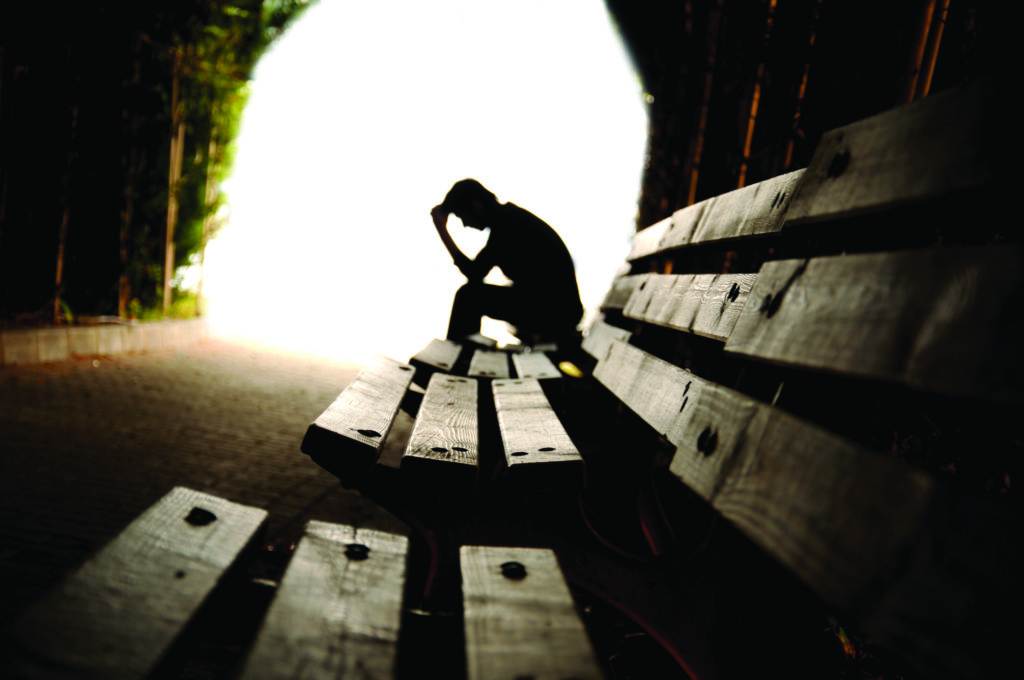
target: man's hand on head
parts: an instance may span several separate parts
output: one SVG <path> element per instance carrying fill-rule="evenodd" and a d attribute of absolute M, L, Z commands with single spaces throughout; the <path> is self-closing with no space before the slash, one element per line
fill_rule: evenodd
<path fill-rule="evenodd" d="M 431 209 L 430 213 L 434 224 L 437 229 L 440 230 L 444 229 L 447 223 L 448 211 L 439 204 Z"/>

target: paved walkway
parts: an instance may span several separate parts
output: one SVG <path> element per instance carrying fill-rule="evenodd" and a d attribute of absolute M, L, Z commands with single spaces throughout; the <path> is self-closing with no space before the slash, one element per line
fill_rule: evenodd
<path fill-rule="evenodd" d="M 43 365 L 0 368 L 0 617 L 7 618 L 119 532 L 134 517 L 176 485 L 188 486 L 270 511 L 267 541 L 285 546 L 294 540 L 308 516 L 341 522 L 360 512 L 361 502 L 297 450 L 306 426 L 354 376 L 358 368 L 268 353 L 209 339 L 185 349 L 94 360 L 75 360 Z"/>

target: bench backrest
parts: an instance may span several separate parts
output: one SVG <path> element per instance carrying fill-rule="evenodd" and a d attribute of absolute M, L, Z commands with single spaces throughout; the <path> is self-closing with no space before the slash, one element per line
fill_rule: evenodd
<path fill-rule="evenodd" d="M 1024 271 L 1019 239 L 1014 231 L 968 218 L 997 202 L 994 143 L 985 129 L 993 99 L 985 85 L 939 95 L 830 132 L 821 141 L 809 167 L 697 203 L 636 234 L 629 257 L 630 271 L 615 280 L 583 345 L 596 361 L 595 378 L 676 449 L 667 470 L 840 613 L 851 617 L 919 669 L 974 676 L 992 652 L 973 632 L 1006 607 L 986 596 L 995 583 L 1009 587 L 1010 565 L 997 557 L 1013 538 L 997 529 L 1006 522 L 997 481 L 1016 437 L 1005 416 L 1021 405 L 1024 382 L 1018 353 L 1024 342 L 1019 312 Z M 963 451 L 964 431 L 984 431 L 983 443 Z M 958 478 L 947 472 L 960 463 L 972 470 Z"/>

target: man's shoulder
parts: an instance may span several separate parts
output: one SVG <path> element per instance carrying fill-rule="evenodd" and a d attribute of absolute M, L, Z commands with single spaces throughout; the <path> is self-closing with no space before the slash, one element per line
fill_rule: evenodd
<path fill-rule="evenodd" d="M 533 213 L 511 202 L 505 202 L 501 206 L 503 217 L 507 224 L 521 225 L 528 228 L 532 227 L 544 230 L 553 231 L 552 227 Z"/>

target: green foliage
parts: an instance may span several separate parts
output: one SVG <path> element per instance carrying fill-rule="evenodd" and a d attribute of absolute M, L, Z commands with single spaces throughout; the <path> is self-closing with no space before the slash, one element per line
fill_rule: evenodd
<path fill-rule="evenodd" d="M 235 155 L 235 141 L 249 93 L 248 83 L 254 68 L 265 51 L 310 4 L 309 0 L 236 0 L 228 3 L 210 3 L 205 20 L 190 33 L 179 36 L 185 47 L 184 80 L 182 88 L 186 105 L 186 162 L 178 188 L 179 206 L 179 222 L 175 230 L 176 266 L 186 265 L 215 233 L 217 224 L 210 219 L 224 201 L 217 187 L 229 175 Z"/>
<path fill-rule="evenodd" d="M 175 268 L 189 265 L 216 233 L 219 223 L 213 217 L 225 202 L 218 186 L 231 172 L 242 115 L 249 96 L 249 81 L 258 61 L 274 41 L 313 3 L 309 0 L 244 0 L 214 1 L 189 0 L 173 3 L 152 21 L 144 41 L 161 46 L 154 72 L 162 76 L 149 81 L 162 104 L 160 115 L 146 119 L 147 129 L 135 143 L 150 146 L 157 152 L 144 159 L 137 196 L 140 202 L 132 229 L 131 261 L 127 267 L 133 295 L 139 302 L 140 315 L 158 307 L 162 275 L 164 218 L 168 200 L 167 185 L 171 122 L 170 114 L 175 54 L 180 57 L 179 83 L 186 130 L 182 174 L 175 190 L 179 203 L 175 237 Z"/>
<path fill-rule="evenodd" d="M 132 299 L 129 305 L 129 318 L 145 321 L 158 320 L 164 318 L 186 319 L 201 316 L 201 303 L 199 298 L 194 292 L 174 290 L 173 292 L 173 299 L 166 316 L 163 313 L 162 306 L 158 304 L 146 306 L 137 298 Z"/>

